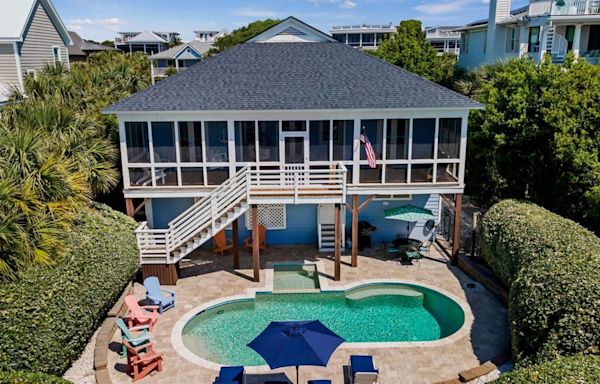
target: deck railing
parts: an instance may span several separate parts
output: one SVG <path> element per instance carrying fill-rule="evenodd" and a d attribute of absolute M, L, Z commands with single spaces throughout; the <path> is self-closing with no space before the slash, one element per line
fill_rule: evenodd
<path fill-rule="evenodd" d="M 564 5 L 558 5 L 556 0 L 531 0 L 530 2 L 528 15 L 531 17 L 540 16 L 546 16 L 550 15 L 555 16 L 570 16 L 585 15 L 600 14 L 600 0 L 563 0 Z"/>

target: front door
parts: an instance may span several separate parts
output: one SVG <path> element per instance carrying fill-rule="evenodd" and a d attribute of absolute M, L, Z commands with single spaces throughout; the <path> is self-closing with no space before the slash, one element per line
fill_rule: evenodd
<path fill-rule="evenodd" d="M 285 164 L 305 164 L 305 139 L 304 135 L 301 136 L 292 136 L 284 137 L 284 160 Z"/>
<path fill-rule="evenodd" d="M 304 184 L 307 180 L 306 169 L 308 165 L 308 135 L 306 131 L 302 131 L 298 132 L 282 132 L 283 145 L 282 152 L 283 165 L 284 167 L 282 174 L 283 180 L 286 185 L 293 185 Z"/>

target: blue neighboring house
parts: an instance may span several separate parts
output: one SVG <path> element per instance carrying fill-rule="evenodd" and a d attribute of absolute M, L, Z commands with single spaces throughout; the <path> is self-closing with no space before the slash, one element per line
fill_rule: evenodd
<path fill-rule="evenodd" d="M 267 228 L 266 244 L 312 244 L 321 250 L 335 252 L 337 266 L 346 235 L 356 244 L 358 221 L 366 220 L 378 228 L 373 234 L 374 243 L 403 236 L 425 240 L 434 235 L 424 222 L 412 223 L 407 231 L 406 223 L 384 220 L 384 209 L 409 204 L 430 209 L 440 219 L 441 194 L 463 196 L 468 112 L 482 107 L 468 98 L 336 41 L 328 35 L 290 16 L 268 30 L 243 43 L 193 66 L 107 108 L 104 113 L 116 115 L 119 121 L 124 191 L 129 215 L 144 209 L 147 220 L 136 230 L 144 274 L 159 274 L 163 283 L 176 281 L 178 265 L 181 259 L 211 240 L 213 235 L 233 224 L 242 239 L 262 224 Z M 370 165 L 361 132 L 367 137 L 373 148 L 375 164 Z M 255 248 L 253 255 L 257 280 L 259 250 Z M 353 265 L 356 265 L 356 247 L 352 247 Z"/>

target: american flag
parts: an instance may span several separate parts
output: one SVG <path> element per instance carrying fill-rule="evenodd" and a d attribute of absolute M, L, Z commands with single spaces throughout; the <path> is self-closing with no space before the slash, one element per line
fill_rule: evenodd
<path fill-rule="evenodd" d="M 369 167 L 372 168 L 376 168 L 376 156 L 372 146 L 368 138 L 363 130 L 360 135 L 360 140 L 365 146 L 366 157 L 367 157 Z"/>

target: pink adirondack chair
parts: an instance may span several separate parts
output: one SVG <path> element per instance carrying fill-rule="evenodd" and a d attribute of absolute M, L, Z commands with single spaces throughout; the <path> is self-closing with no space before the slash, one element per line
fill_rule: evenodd
<path fill-rule="evenodd" d="M 140 306 L 137 301 L 136 297 L 132 295 L 126 296 L 124 301 L 128 308 L 128 311 L 125 317 L 127 318 L 129 328 L 130 327 L 142 325 L 147 325 L 150 331 L 151 331 L 155 323 L 159 316 L 158 309 L 160 307 L 153 305 Z"/>

